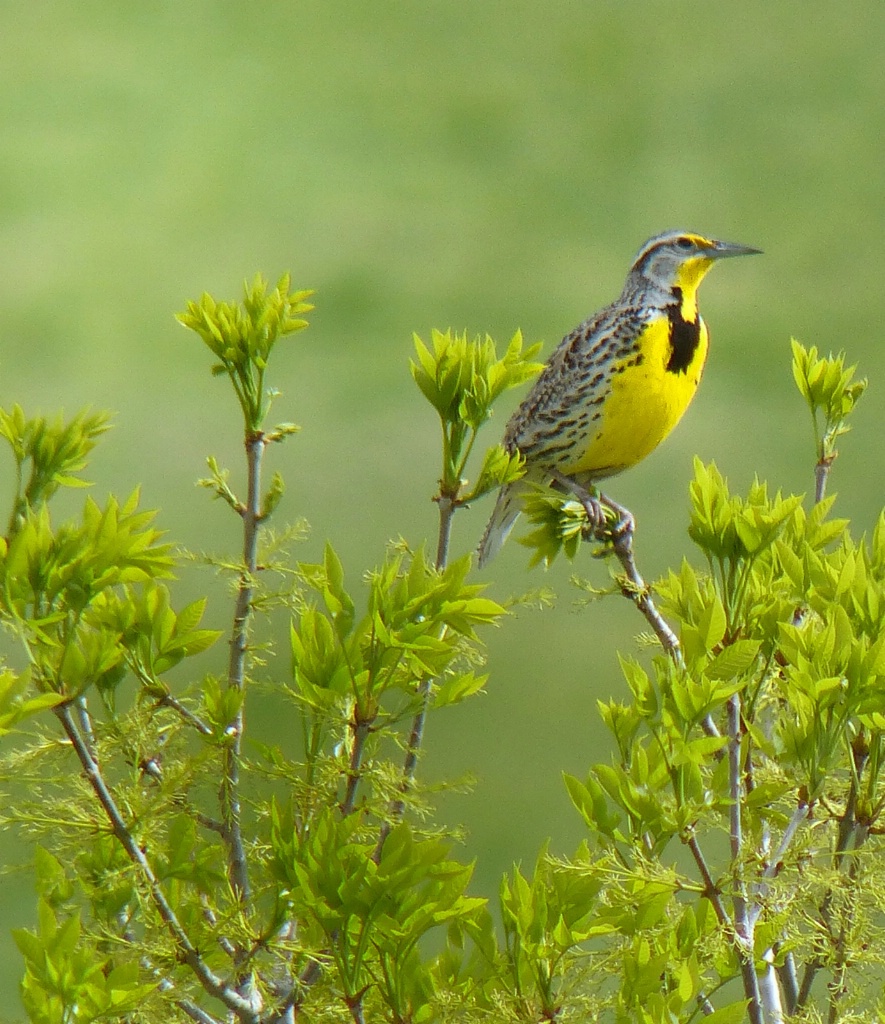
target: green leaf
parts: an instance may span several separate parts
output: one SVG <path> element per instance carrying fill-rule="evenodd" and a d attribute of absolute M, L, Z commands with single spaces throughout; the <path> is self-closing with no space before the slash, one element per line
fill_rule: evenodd
<path fill-rule="evenodd" d="M 495 489 L 514 482 L 522 477 L 525 471 L 525 460 L 519 451 L 510 452 L 499 444 L 487 450 L 475 486 L 461 499 L 465 502 L 471 502 Z"/>
<path fill-rule="evenodd" d="M 488 679 L 488 674 L 477 676 L 473 671 L 454 675 L 446 678 L 440 683 L 434 694 L 433 702 L 435 707 L 451 706 L 459 703 L 482 690 Z"/>
<path fill-rule="evenodd" d="M 753 664 L 759 652 L 760 642 L 755 640 L 737 640 L 726 647 L 712 658 L 704 670 L 708 678 L 716 680 L 731 680 L 747 671 Z"/>
<path fill-rule="evenodd" d="M 262 498 L 261 507 L 261 518 L 264 522 L 271 516 L 278 506 L 285 492 L 285 486 L 283 478 L 279 472 L 275 472 L 273 476 L 270 485 Z"/>
<path fill-rule="evenodd" d="M 719 1009 L 710 1014 L 703 1017 L 704 1024 L 743 1024 L 746 1020 L 748 1001 L 744 1000 L 732 1003 L 725 1007 Z"/>
<path fill-rule="evenodd" d="M 713 594 L 711 599 L 702 612 L 698 625 L 698 630 L 700 638 L 705 650 L 710 651 L 722 642 L 727 626 L 727 620 L 724 608 L 718 594 Z"/>
<path fill-rule="evenodd" d="M 592 775 L 583 783 L 569 773 L 563 773 L 563 777 L 570 799 L 589 827 L 613 838 L 621 820 L 621 816 L 611 808 L 603 789 Z"/>

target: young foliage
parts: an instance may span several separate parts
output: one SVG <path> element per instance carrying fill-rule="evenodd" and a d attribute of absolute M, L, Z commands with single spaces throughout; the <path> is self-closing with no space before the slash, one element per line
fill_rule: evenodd
<path fill-rule="evenodd" d="M 43 693 L 28 699 L 25 695 L 29 688 L 30 680 L 27 674 L 17 674 L 7 669 L 0 673 L 0 738 L 15 731 L 15 726 L 30 716 L 53 707 L 63 698 L 53 693 Z"/>
<path fill-rule="evenodd" d="M 305 711 L 305 746 L 310 758 L 320 753 L 319 738 L 330 733 L 344 740 L 339 750 L 349 754 L 341 805 L 348 814 L 354 809 L 357 787 L 371 776 L 365 761 L 370 750 L 374 752 L 391 727 L 420 707 L 428 680 L 430 701 L 437 706 L 459 702 L 480 690 L 485 677 L 477 677 L 470 664 L 479 656 L 477 629 L 494 624 L 506 613 L 502 606 L 482 595 L 484 586 L 466 582 L 470 559 L 464 556 L 441 571 L 429 564 L 423 552 L 391 551 L 383 565 L 369 575 L 366 615 L 356 617 L 354 600 L 345 587 L 343 569 L 331 545 L 327 544 L 323 563 L 300 567 L 317 601 L 308 601 L 290 632 L 293 674 L 291 695 Z M 389 783 L 375 778 L 384 798 L 389 797 Z M 383 804 L 374 811 L 384 817 Z"/>
<path fill-rule="evenodd" d="M 360 821 L 355 814 L 341 819 L 327 807 L 303 836 L 292 835 L 278 822 L 272 841 L 277 855 L 277 870 L 288 886 L 284 893 L 291 914 L 317 928 L 329 953 L 344 1001 L 350 1008 L 363 1007 L 368 995 L 380 995 L 393 1020 L 406 1022 L 425 1006 L 433 985 L 418 953 L 418 942 L 430 931 L 456 920 L 465 925 L 486 903 L 464 894 L 473 869 L 447 858 L 447 845 L 437 839 L 418 839 L 406 824 L 392 829 L 379 856 L 374 843 L 359 840 Z"/>
<path fill-rule="evenodd" d="M 282 276 L 274 289 L 268 293 L 268 282 L 258 273 L 250 284 L 244 282 L 244 297 L 241 303 L 218 301 L 205 292 L 199 301 L 190 301 L 186 310 L 176 316 L 182 325 L 196 332 L 220 362 L 211 369 L 215 375 L 228 374 L 243 413 L 247 432 L 261 430 L 272 396 L 265 387 L 265 375 L 271 354 L 279 338 L 301 331 L 309 325 L 301 315 L 314 309 L 306 300 L 314 293 L 310 290 L 290 291 L 290 279 L 288 273 Z"/>
<path fill-rule="evenodd" d="M 794 375 L 816 421 L 817 500 L 808 506 L 755 480 L 745 495 L 734 493 L 715 465 L 694 464 L 689 532 L 704 570 L 686 560 L 655 587 L 670 628 L 638 573 L 621 513 L 613 505 L 597 523 L 579 500 L 537 487 L 527 499 L 534 562 L 575 556 L 588 537 L 621 562 L 612 588 L 633 600 L 662 645 L 650 658 L 621 657 L 627 696 L 598 703 L 613 753 L 564 783 L 588 835 L 571 858 L 552 858 L 544 846 L 530 874 L 518 866 L 500 883 L 496 919 L 438 827 L 417 773 L 428 714 L 477 694 L 485 684 L 481 636 L 507 612 L 470 579 L 471 556 L 449 557 L 454 510 L 522 474 L 521 456 L 496 445 L 485 454 L 472 489 L 463 480 L 479 432 L 500 395 L 539 371 L 517 332 L 499 359 L 493 340 L 433 331 L 430 346 L 417 339 L 412 374 L 443 426 L 437 556 L 399 542 L 356 588 L 330 542 L 318 562 L 280 563 L 280 536 L 266 529 L 285 492 L 280 473 L 261 483 L 265 449 L 295 432 L 291 423 L 264 429 L 273 393 L 265 379 L 277 339 L 304 329 L 308 293 L 256 278 L 239 305 L 204 296 L 178 317 L 210 348 L 231 383 L 244 420 L 246 496 L 212 457 L 205 486 L 232 510 L 242 527 L 242 557 L 212 562 L 235 578 L 226 669 L 208 676 L 188 666 L 220 637 L 203 626 L 205 599 L 177 608 L 167 585 L 177 561 L 135 493 L 126 502 L 86 500 L 81 518 L 57 526 L 48 505 L 60 486 L 73 486 L 106 420 L 90 414 L 55 423 L 0 411 L 0 430 L 13 448 L 17 472 L 7 531 L 0 544 L 0 617 L 25 657 L 23 670 L 0 670 L 0 735 L 28 727 L 30 735 L 6 756 L 2 777 L 25 784 L 0 818 L 36 838 L 37 927 L 14 935 L 25 964 L 21 994 L 29 1019 L 47 1024 L 108 1020 L 258 1024 L 341 1021 L 401 1024 L 600 1021 L 604 1024 L 763 1024 L 814 1019 L 822 1005 L 833 1023 L 871 1015 L 885 960 L 882 869 L 885 798 L 885 512 L 869 536 L 855 537 L 822 492 L 836 447 L 863 387 L 843 361 L 794 344 Z M 290 669 L 280 671 L 260 645 L 262 613 L 273 606 L 288 612 Z M 279 746 L 247 732 L 256 695 L 275 700 L 286 725 Z M 266 582 L 271 565 L 281 570 L 284 586 L 274 593 Z"/>
<path fill-rule="evenodd" d="M 499 896 L 504 932 L 504 982 L 521 1020 L 556 1020 L 562 1016 L 568 1004 L 573 1011 L 584 1004 L 580 983 L 585 982 L 580 960 L 587 958 L 583 951 L 589 939 L 608 934 L 612 926 L 601 919 L 599 898 L 603 879 L 576 866 L 587 857 L 587 847 L 581 846 L 572 865 L 553 861 L 545 848 L 540 852 L 532 879 L 526 879 L 518 867 L 502 879 Z"/>
<path fill-rule="evenodd" d="M 11 536 L 23 522 L 28 513 L 49 501 L 61 486 L 77 488 L 88 486 L 77 474 L 86 467 L 88 456 L 103 433 L 109 429 L 108 417 L 102 413 L 81 412 L 67 422 L 60 416 L 51 421 L 43 417 L 27 418 L 17 403 L 10 412 L 0 409 L 0 435 L 9 443 L 15 462 L 15 491 L 7 532 Z"/>
<path fill-rule="evenodd" d="M 853 540 L 845 520 L 831 519 L 832 501 L 819 501 L 806 511 L 798 497 L 773 496 L 756 480 L 745 496 L 734 495 L 717 468 L 696 462 L 689 533 L 708 565 L 706 574 L 685 563 L 657 586 L 664 611 L 678 621 L 680 646 L 673 656 L 655 656 L 650 669 L 631 659 L 621 659 L 631 699 L 599 704 L 616 750 L 613 760 L 592 766 L 586 780 L 566 779 L 569 793 L 594 842 L 586 870 L 603 881 L 604 904 L 597 919 L 611 926 L 610 940 L 621 957 L 621 988 L 612 1003 L 618 1021 L 690 1021 L 701 1011 L 708 1020 L 761 1021 L 804 1019 L 816 1002 L 814 979 L 825 972 L 829 1020 L 850 1020 L 852 1002 L 881 967 L 883 939 L 878 885 L 883 798 L 881 701 L 885 692 L 885 660 L 881 657 L 885 614 L 881 524 L 870 539 Z M 816 402 L 829 401 L 828 423 L 845 418 L 860 392 L 852 392 L 847 406 L 835 393 L 852 389 L 841 358 L 822 360 L 794 346 L 797 378 Z"/>
<path fill-rule="evenodd" d="M 277 339 L 305 328 L 306 291 L 290 292 L 286 276 L 272 292 L 258 276 L 239 305 L 204 296 L 178 317 L 213 351 L 233 387 L 243 418 L 246 464 L 245 496 L 213 457 L 205 485 L 238 516 L 243 530 L 242 559 L 211 562 L 236 578 L 227 672 L 188 679 L 185 662 L 209 649 L 220 633 L 202 627 L 205 599 L 178 609 L 165 583 L 177 562 L 137 500 L 86 501 L 81 520 L 56 526 L 46 505 L 60 485 L 72 484 L 105 420 L 84 415 L 66 424 L 27 420 L 18 408 L 1 419 L 17 457 L 19 484 L 6 536 L 0 545 L 0 614 L 27 651 L 28 671 L 0 675 L 0 732 L 51 708 L 56 717 L 34 728 L 31 744 L 9 754 L 4 775 L 29 780 L 3 821 L 25 823 L 36 840 L 40 927 L 16 934 L 27 967 L 21 993 L 32 1020 L 59 1022 L 115 1019 L 283 1024 L 301 1013 L 412 1022 L 437 1020 L 459 991 L 487 1009 L 495 1003 L 497 952 L 486 901 L 466 894 L 473 867 L 454 860 L 447 842 L 402 820 L 411 808 L 429 811 L 415 778 L 426 713 L 465 700 L 482 689 L 480 630 L 499 622 L 506 610 L 468 580 L 470 556 L 431 563 L 422 550 L 394 546 L 357 596 L 348 591 L 343 565 L 329 543 L 319 564 L 280 562 L 279 546 L 293 531 L 267 532 L 285 491 L 280 473 L 261 484 L 266 446 L 295 432 L 289 423 L 264 429 L 273 392 L 265 381 Z M 443 459 L 455 510 L 468 453 L 497 396 L 536 371 L 516 336 L 500 360 L 490 339 L 437 344 L 443 382 L 456 372 Z M 281 605 L 291 611 L 291 680 L 263 679 L 255 636 L 259 612 Z M 246 740 L 246 709 L 260 686 L 288 698 L 293 740 L 285 749 Z M 489 489 L 519 471 L 518 461 L 493 448 L 479 473 Z M 272 594 L 264 581 L 269 565 L 283 572 L 284 590 Z M 448 935 L 429 956 L 423 939 L 432 931 Z"/>
<path fill-rule="evenodd" d="M 575 558 L 588 531 L 588 518 L 586 510 L 579 501 L 567 497 L 550 487 L 534 485 L 524 500 L 524 509 L 528 522 L 536 527 L 532 532 L 519 538 L 519 542 L 533 551 L 528 566 L 532 568 L 539 564 L 548 567 L 561 552 L 571 561 Z"/>
<path fill-rule="evenodd" d="M 50 906 L 42 900 L 38 906 L 38 927 L 35 933 L 20 928 L 12 933 L 26 964 L 21 989 L 22 1002 L 33 1024 L 89 1024 L 94 1021 L 119 1018 L 137 1009 L 156 988 L 156 984 L 143 984 L 138 964 L 133 962 L 113 967 L 113 959 L 101 955 L 94 942 L 84 940 L 80 917 L 74 914 L 60 922 Z"/>
<path fill-rule="evenodd" d="M 806 349 L 797 339 L 792 339 L 793 375 L 795 382 L 811 413 L 817 455 L 816 472 L 816 500 L 821 500 L 824 496 L 827 475 L 837 453 L 837 440 L 850 429 L 846 421 L 868 385 L 866 379 L 854 380 L 856 366 L 845 367 L 845 354 L 840 352 L 837 356 L 819 357 L 816 345 Z"/>
<path fill-rule="evenodd" d="M 411 361 L 411 373 L 417 385 L 438 414 L 442 427 L 443 451 L 440 496 L 463 504 L 521 476 L 521 460 L 518 454 L 506 452 L 499 444 L 488 451 L 479 472 L 476 484 L 468 493 L 462 495 L 463 477 L 480 428 L 489 420 L 494 402 L 507 390 L 519 386 L 537 375 L 543 364 L 531 361 L 540 349 L 540 342 L 524 350 L 521 331 L 514 333 L 502 357 L 498 357 L 495 342 L 488 336 L 470 339 L 466 332 L 458 334 L 433 330 L 431 340 L 432 350 L 415 334 L 414 339 L 417 361 Z"/>

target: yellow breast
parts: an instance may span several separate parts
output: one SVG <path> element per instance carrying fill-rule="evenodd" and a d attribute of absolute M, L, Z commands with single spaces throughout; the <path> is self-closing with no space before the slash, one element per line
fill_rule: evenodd
<path fill-rule="evenodd" d="M 697 346 L 688 365 L 678 369 L 667 369 L 671 359 L 670 324 L 665 314 L 648 324 L 638 340 L 641 359 L 637 362 L 635 358 L 614 365 L 608 383 L 610 390 L 600 409 L 601 415 L 587 439 L 587 443 L 572 465 L 563 469 L 567 476 L 584 475 L 589 479 L 599 479 L 616 474 L 638 463 L 657 447 L 679 421 L 694 396 L 700 381 L 707 355 L 709 339 L 706 325 L 701 318 Z"/>

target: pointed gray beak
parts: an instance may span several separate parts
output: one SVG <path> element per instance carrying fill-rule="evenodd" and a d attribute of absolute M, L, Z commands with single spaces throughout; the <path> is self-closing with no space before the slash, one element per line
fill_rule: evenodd
<path fill-rule="evenodd" d="M 708 256 L 715 259 L 746 255 L 761 254 L 762 250 L 741 244 L 724 241 L 714 240 L 707 252 Z"/>

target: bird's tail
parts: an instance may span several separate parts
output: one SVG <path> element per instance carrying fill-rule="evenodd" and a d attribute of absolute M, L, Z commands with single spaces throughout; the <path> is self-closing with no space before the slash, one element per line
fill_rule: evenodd
<path fill-rule="evenodd" d="M 525 490 L 522 480 L 502 488 L 498 495 L 497 501 L 478 548 L 478 566 L 482 567 L 494 557 L 503 545 L 513 528 L 522 508 L 522 500 Z"/>

